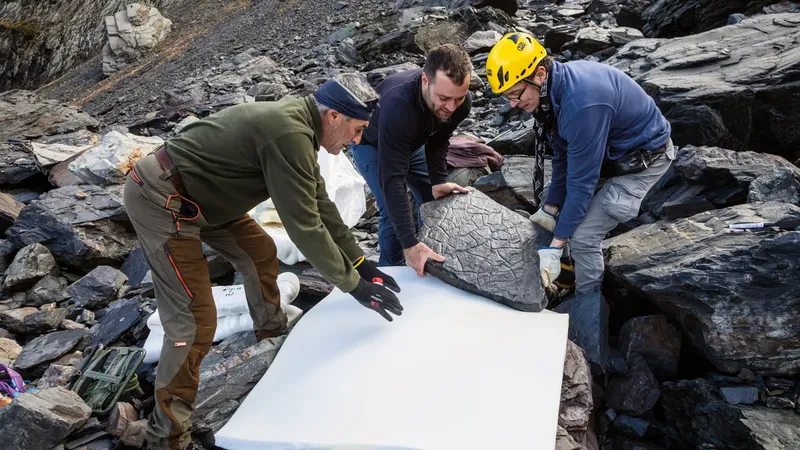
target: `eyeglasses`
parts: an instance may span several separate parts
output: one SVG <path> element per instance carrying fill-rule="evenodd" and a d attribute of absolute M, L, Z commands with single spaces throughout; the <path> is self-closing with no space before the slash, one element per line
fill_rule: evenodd
<path fill-rule="evenodd" d="M 504 97 L 509 101 L 513 101 L 520 102 L 521 100 L 521 96 L 523 95 L 527 88 L 527 84 L 525 84 L 523 88 L 516 97 L 512 97 L 504 93 Z"/>

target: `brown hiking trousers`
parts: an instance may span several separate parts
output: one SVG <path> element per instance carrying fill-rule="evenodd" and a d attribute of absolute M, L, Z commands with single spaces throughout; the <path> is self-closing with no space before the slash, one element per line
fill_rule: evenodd
<path fill-rule="evenodd" d="M 278 269 L 277 250 L 273 241 L 259 225 L 246 214 L 232 222 L 217 226 L 209 226 L 198 206 L 187 197 L 180 196 L 152 152 L 137 162 L 128 175 L 124 189 L 124 204 L 152 273 L 158 310 L 165 334 L 155 382 L 155 408 L 148 421 L 147 436 L 149 448 L 174 450 L 186 448 L 191 438 L 191 416 L 195 406 L 199 380 L 199 365 L 211 347 L 216 328 L 217 316 L 212 294 L 209 272 L 201 241 L 207 244 L 229 261 L 243 275 L 245 291 L 257 338 L 262 339 L 283 334 L 287 327 L 287 318 L 281 309 L 277 281 Z M 220 195 L 236 195 L 236 193 L 220 193 Z"/>

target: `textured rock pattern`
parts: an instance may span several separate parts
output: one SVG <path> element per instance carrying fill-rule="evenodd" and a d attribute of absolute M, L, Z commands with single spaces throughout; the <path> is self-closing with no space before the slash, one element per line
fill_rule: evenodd
<path fill-rule="evenodd" d="M 607 253 L 607 272 L 630 283 L 678 320 L 692 341 L 719 370 L 733 374 L 746 367 L 752 370 L 786 374 L 800 374 L 800 297 L 796 280 L 800 277 L 800 231 L 778 231 L 771 229 L 755 232 L 727 229 L 730 223 L 773 221 L 786 217 L 800 217 L 800 207 L 781 203 L 762 203 L 741 205 L 703 213 L 673 222 L 659 222 L 643 226 L 605 241 L 604 246 Z"/>
<path fill-rule="evenodd" d="M 453 285 L 523 311 L 541 311 L 547 305 L 547 298 L 541 284 L 538 268 L 537 240 L 545 240 L 544 234 L 527 219 L 509 210 L 473 188 L 468 188 L 469 193 L 449 196 L 423 205 L 420 212 L 423 222 L 419 235 L 421 241 L 446 258 L 444 263 L 430 264 L 429 272 Z"/>
<path fill-rule="evenodd" d="M 136 60 L 157 44 L 165 39 L 171 30 L 172 21 L 162 16 L 157 8 L 137 3 L 126 4 L 123 10 L 117 12 L 113 15 L 104 17 L 108 41 L 103 48 L 103 73 L 108 76 L 119 70 L 127 64 Z"/>
<path fill-rule="evenodd" d="M 800 13 L 752 16 L 739 23 L 698 34 L 674 39 L 639 39 L 625 46 L 605 62 L 624 71 L 645 87 L 669 120 L 674 114 L 683 116 L 683 123 L 695 124 L 689 127 L 673 126 L 672 138 L 676 144 L 712 145 L 737 150 L 748 149 L 769 149 L 773 153 L 791 157 L 800 143 L 800 134 L 796 133 L 794 125 L 800 121 L 800 101 L 795 94 L 797 87 L 796 75 L 799 69 Z M 711 129 L 697 131 L 696 124 L 713 124 Z"/>
<path fill-rule="evenodd" d="M 59 263 L 88 272 L 100 264 L 121 263 L 137 242 L 135 233 L 124 225 L 127 215 L 118 196 L 94 185 L 69 186 L 52 190 L 23 208 L 17 221 L 7 232 L 8 240 L 20 247 L 38 242 L 48 248 Z"/>
<path fill-rule="evenodd" d="M 138 160 L 157 149 L 163 142 L 162 138 L 136 136 L 132 134 L 123 134 L 116 131 L 112 131 L 102 137 L 100 144 L 88 149 L 74 160 L 69 166 L 70 171 L 82 179 L 87 183 L 102 186 L 113 184 L 124 184 L 126 175 Z"/>
<path fill-rule="evenodd" d="M 114 13 L 128 2 L 121 0 L 53 0 L 44 2 L 0 2 L 0 16 L 6 22 L 31 25 L 29 32 L 10 32 L 0 34 L 0 54 L 9 56 L 0 59 L 0 92 L 15 87 L 32 88 L 51 81 L 72 67 L 96 54 L 101 48 L 105 40 L 103 17 Z M 144 0 L 140 3 L 148 3 L 161 9 L 185 0 Z"/>
<path fill-rule="evenodd" d="M 592 394 L 592 382 L 590 366 L 582 349 L 568 339 L 561 393 L 561 401 L 559 415 L 559 427 L 563 427 L 576 442 L 581 443 L 587 441 L 587 433 L 593 432 L 590 428 L 590 420 L 594 404 Z"/>
<path fill-rule="evenodd" d="M 37 390 L 22 394 L 7 406 L 0 409 L 0 433 L 4 438 L 4 447 L 17 450 L 35 450 L 52 448 L 59 444 L 74 431 L 78 429 L 86 423 L 90 416 L 91 410 L 77 394 L 61 387 Z"/>
<path fill-rule="evenodd" d="M 721 399 L 716 386 L 708 380 L 698 379 L 662 383 L 662 402 L 666 419 L 677 427 L 679 440 L 687 448 L 707 448 L 734 449 L 745 448 L 763 450 L 793 449 L 800 440 L 800 414 L 790 411 L 782 411 L 761 406 L 731 405 Z"/>
<path fill-rule="evenodd" d="M 47 248 L 40 244 L 36 243 L 22 248 L 16 255 L 5 276 L 3 288 L 10 291 L 24 289 L 34 285 L 38 280 L 47 275 L 58 274 L 58 269 L 57 264 L 53 256 Z"/>
<path fill-rule="evenodd" d="M 72 132 L 88 128 L 95 129 L 99 126 L 99 122 L 95 119 L 73 107 L 65 106 L 58 101 L 41 99 L 34 92 L 21 90 L 13 90 L 0 93 L 0 141 L 5 141 L 10 138 L 31 139 L 52 135 Z M 5 3 L 0 5 L 0 11 L 3 7 Z"/>

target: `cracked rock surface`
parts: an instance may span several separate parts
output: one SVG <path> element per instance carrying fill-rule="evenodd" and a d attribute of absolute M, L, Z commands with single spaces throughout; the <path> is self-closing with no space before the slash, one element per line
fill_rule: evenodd
<path fill-rule="evenodd" d="M 429 263 L 429 272 L 447 283 L 522 311 L 538 312 L 545 308 L 547 300 L 539 275 L 538 240 L 550 240 L 546 232 L 520 215 L 511 211 L 473 188 L 468 188 L 469 193 L 449 196 L 423 205 L 420 213 L 424 222 L 418 237 L 434 251 L 445 257 L 445 263 Z"/>

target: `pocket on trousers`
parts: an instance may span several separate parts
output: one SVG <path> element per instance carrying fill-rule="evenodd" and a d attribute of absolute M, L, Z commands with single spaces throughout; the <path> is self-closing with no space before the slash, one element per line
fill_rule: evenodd
<path fill-rule="evenodd" d="M 643 197 L 632 193 L 624 186 L 609 180 L 602 189 L 602 207 L 607 214 L 619 222 L 623 223 L 633 219 L 638 216 Z"/>

